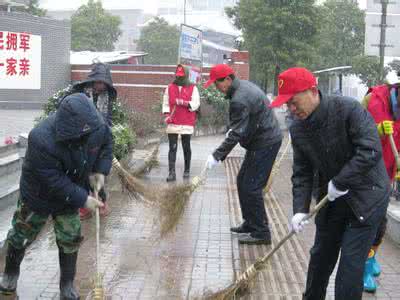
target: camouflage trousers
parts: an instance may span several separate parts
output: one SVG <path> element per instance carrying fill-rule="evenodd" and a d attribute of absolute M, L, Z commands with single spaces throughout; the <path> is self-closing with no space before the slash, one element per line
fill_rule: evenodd
<path fill-rule="evenodd" d="M 34 212 L 19 198 L 16 211 L 15 212 L 12 221 L 12 227 L 9 231 L 7 237 L 7 242 L 11 243 L 16 249 L 25 249 L 34 241 L 46 223 L 49 217 L 49 215 L 38 214 Z M 81 230 L 81 225 L 78 211 L 77 209 L 51 216 L 54 222 L 54 229 L 56 237 L 56 241 L 58 246 L 64 253 L 68 254 L 77 252 L 82 241 Z"/>

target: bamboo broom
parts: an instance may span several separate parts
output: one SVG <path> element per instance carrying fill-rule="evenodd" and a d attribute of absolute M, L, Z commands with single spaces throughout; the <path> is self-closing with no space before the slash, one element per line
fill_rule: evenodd
<path fill-rule="evenodd" d="M 202 184 L 206 177 L 208 168 L 204 167 L 200 175 L 193 178 L 190 183 L 170 186 L 163 186 L 146 183 L 132 175 L 122 167 L 118 160 L 115 157 L 112 162 L 113 167 L 119 175 L 124 187 L 137 199 L 141 199 L 146 203 L 158 206 L 160 209 L 161 233 L 162 237 L 175 228 L 180 218 L 183 214 L 186 204 L 191 194 Z"/>
<path fill-rule="evenodd" d="M 234 299 L 236 295 L 239 295 L 245 292 L 251 281 L 255 278 L 259 271 L 263 269 L 265 265 L 275 252 L 288 240 L 295 234 L 293 228 L 283 239 L 279 241 L 277 245 L 261 258 L 257 259 L 255 263 L 248 267 L 245 272 L 243 272 L 235 282 L 226 288 L 222 290 L 211 295 L 205 297 L 206 300 L 223 300 Z M 303 220 L 304 221 L 311 219 L 318 211 L 328 203 L 328 199 L 326 195 L 310 212 Z"/>

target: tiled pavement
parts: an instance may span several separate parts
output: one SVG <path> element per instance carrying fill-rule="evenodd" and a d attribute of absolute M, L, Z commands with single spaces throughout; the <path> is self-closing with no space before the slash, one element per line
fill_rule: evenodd
<path fill-rule="evenodd" d="M 263 246 L 238 246 L 236 238 L 229 233 L 229 226 L 239 223 L 240 219 L 235 183 L 235 175 L 243 152 L 237 147 L 225 165 L 220 165 L 210 173 L 205 184 L 192 195 L 184 215 L 175 232 L 162 241 L 158 241 L 158 216 L 153 207 L 147 207 L 130 199 L 126 194 L 122 194 L 117 178 L 110 179 L 111 193 L 110 203 L 112 210 L 111 215 L 102 220 L 101 239 L 101 271 L 105 274 L 103 282 L 110 299 L 190 299 L 201 296 L 206 291 L 215 291 L 226 286 L 250 263 L 271 248 Z M 312 242 L 313 226 L 308 226 L 306 232 L 289 241 L 272 259 L 270 263 L 257 279 L 251 294 L 246 298 L 257 299 L 299 299 L 304 283 L 308 257 L 308 250 Z M 58 299 L 58 266 L 57 249 L 50 224 L 29 250 L 24 260 L 18 289 L 19 299 Z M 289 155 L 284 159 L 273 185 L 273 195 L 266 200 L 274 237 L 274 243 L 284 234 L 287 227 L 287 216 L 291 215 L 290 190 L 291 160 Z M 398 284 L 399 280 L 400 252 L 390 241 L 385 241 L 380 254 L 383 270 L 380 280 L 380 288 L 375 298 L 366 295 L 364 299 L 400 299 Z M 95 274 L 95 255 L 94 224 L 93 220 L 83 221 L 83 231 L 85 238 L 79 256 L 78 271 L 76 283 L 84 299 L 89 299 L 88 294 L 93 286 L 92 279 Z M 193 161 L 192 174 L 199 173 L 207 156 L 223 137 L 219 136 L 192 139 Z M 164 183 L 167 172 L 167 145 L 162 144 L 160 150 L 160 166 L 152 171 L 146 180 L 157 185 Z M 0 240 L 5 237 L 7 226 L 3 226 L 11 217 L 10 208 L 0 221 Z M 181 147 L 179 145 L 177 177 L 179 181 L 183 172 Z M 329 296 L 332 297 L 332 284 L 329 289 Z M 0 268 L 4 267 L 1 259 Z"/>

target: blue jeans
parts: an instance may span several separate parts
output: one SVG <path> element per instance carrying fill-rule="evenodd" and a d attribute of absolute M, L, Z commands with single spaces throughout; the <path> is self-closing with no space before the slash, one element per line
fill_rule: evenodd
<path fill-rule="evenodd" d="M 275 160 L 281 145 L 281 141 L 277 143 L 259 150 L 251 151 L 247 151 L 243 162 L 237 177 L 237 185 L 240 205 L 245 227 L 247 227 L 252 231 L 251 236 L 258 238 L 270 238 L 271 235 L 268 224 L 268 220 L 264 204 L 263 189 L 266 185 L 270 175 Z"/>

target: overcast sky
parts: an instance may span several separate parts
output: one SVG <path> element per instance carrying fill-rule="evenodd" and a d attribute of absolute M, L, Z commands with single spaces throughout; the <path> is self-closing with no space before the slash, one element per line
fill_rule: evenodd
<path fill-rule="evenodd" d="M 143 9 L 149 13 L 156 13 L 157 7 L 160 0 L 102 0 L 104 7 L 109 9 L 114 7 L 115 9 L 122 8 Z M 51 10 L 73 9 L 77 9 L 81 5 L 87 3 L 87 0 L 70 0 L 66 1 L 54 0 L 40 0 L 41 6 L 46 9 Z M 366 5 L 366 0 L 359 0 L 360 7 L 364 9 Z M 324 0 L 319 0 L 322 2 Z"/>
<path fill-rule="evenodd" d="M 105 8 L 116 8 L 114 9 L 123 8 L 142 9 L 150 13 L 154 13 L 156 12 L 158 0 L 144 0 L 146 1 L 140 0 L 102 0 L 103 4 Z M 40 6 L 48 10 L 77 9 L 80 5 L 85 4 L 89 1 L 85 0 L 70 0 L 66 1 L 54 0 L 40 0 Z"/>

